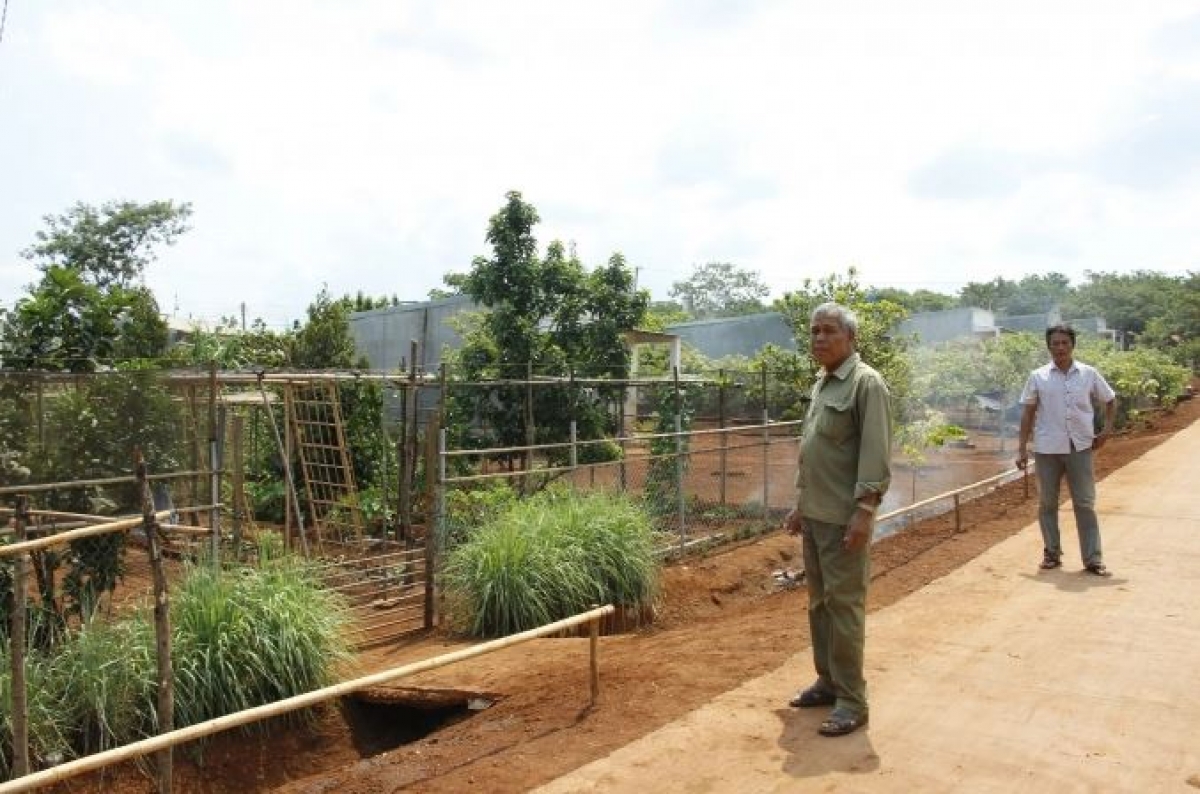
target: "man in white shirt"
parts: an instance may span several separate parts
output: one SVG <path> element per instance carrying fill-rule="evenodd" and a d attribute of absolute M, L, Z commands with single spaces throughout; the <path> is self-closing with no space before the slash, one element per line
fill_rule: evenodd
<path fill-rule="evenodd" d="M 1058 520 L 1058 501 L 1061 481 L 1065 473 L 1071 495 L 1083 563 L 1087 572 L 1100 576 L 1111 575 L 1103 561 L 1099 528 L 1095 510 L 1095 481 L 1093 467 L 1093 450 L 1099 450 L 1111 434 L 1116 411 L 1115 392 L 1096 369 L 1073 358 L 1077 332 L 1065 325 L 1056 325 L 1046 330 L 1046 342 L 1052 362 L 1031 372 L 1019 399 L 1024 407 L 1021 420 L 1017 466 L 1024 469 L 1028 462 L 1028 444 L 1032 431 L 1035 466 L 1039 489 L 1039 521 L 1044 543 L 1043 570 L 1061 566 L 1061 550 Z M 1104 428 L 1098 435 L 1094 433 L 1094 401 L 1104 407 Z"/>

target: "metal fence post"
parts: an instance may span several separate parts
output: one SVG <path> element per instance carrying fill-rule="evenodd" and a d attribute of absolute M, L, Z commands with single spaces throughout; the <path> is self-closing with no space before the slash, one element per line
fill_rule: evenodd
<path fill-rule="evenodd" d="M 770 446 L 770 438 L 768 409 L 764 407 L 762 415 L 763 427 L 762 431 L 763 445 L 763 518 L 765 524 L 770 521 L 769 497 L 770 493 L 770 468 L 769 464 Z"/>
<path fill-rule="evenodd" d="M 675 450 L 676 466 L 675 466 L 678 508 L 680 543 L 680 554 L 683 555 L 686 543 L 686 495 L 684 487 L 682 416 L 678 411 L 675 416 Z"/>

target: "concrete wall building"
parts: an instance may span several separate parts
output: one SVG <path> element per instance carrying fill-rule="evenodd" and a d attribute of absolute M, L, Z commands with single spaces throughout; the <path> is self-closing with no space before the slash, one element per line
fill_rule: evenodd
<path fill-rule="evenodd" d="M 707 357 L 714 359 L 732 355 L 753 356 L 769 343 L 792 352 L 796 350 L 794 333 L 781 313 L 767 312 L 757 314 L 688 322 L 671 325 L 666 328 L 669 333 L 677 335 L 686 343 Z"/>
<path fill-rule="evenodd" d="M 351 314 L 349 323 L 357 351 L 366 357 L 372 369 L 383 370 L 397 370 L 402 360 L 408 364 L 413 364 L 412 343 L 417 343 L 415 363 L 418 369 L 426 372 L 436 370 L 442 362 L 444 350 L 458 348 L 463 341 L 449 320 L 457 315 L 476 310 L 474 302 L 468 296 L 454 296 L 433 301 L 380 308 Z"/>
<path fill-rule="evenodd" d="M 1000 331 L 993 312 L 973 306 L 941 311 L 916 313 L 903 320 L 895 331 L 898 336 L 916 338 L 916 344 L 923 346 L 931 346 L 957 339 L 985 339 L 997 336 Z"/>

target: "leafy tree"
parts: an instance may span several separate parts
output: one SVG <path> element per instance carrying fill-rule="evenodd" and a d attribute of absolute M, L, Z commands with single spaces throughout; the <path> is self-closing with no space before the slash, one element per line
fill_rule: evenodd
<path fill-rule="evenodd" d="M 1017 292 L 1017 283 L 1001 277 L 997 277 L 989 282 L 970 282 L 961 289 L 959 295 L 959 305 L 966 307 L 977 307 L 1001 313 L 1006 313 L 1006 308 Z"/>
<path fill-rule="evenodd" d="M 775 303 L 775 308 L 783 314 L 795 334 L 799 351 L 808 349 L 809 327 L 812 311 L 823 302 L 834 301 L 853 310 L 857 316 L 859 325 L 855 347 L 864 361 L 881 373 L 888 384 L 897 418 L 901 420 L 907 417 L 911 392 L 911 365 L 905 353 L 905 341 L 892 337 L 891 332 L 908 313 L 902 306 L 887 300 L 868 300 L 868 291 L 859 285 L 857 269 L 850 267 L 845 277 L 833 274 L 816 282 L 806 278 L 800 290 L 787 293 Z M 813 364 L 812 374 L 817 370 Z"/>
<path fill-rule="evenodd" d="M 1197 281 L 1195 273 L 1187 279 L 1149 271 L 1136 271 L 1128 274 L 1087 272 L 1087 282 L 1079 286 L 1068 306 L 1070 316 L 1099 316 L 1105 318 L 1108 326 L 1125 333 L 1142 334 L 1151 319 L 1170 316 L 1189 302 L 1195 307 L 1195 297 L 1188 299 L 1185 294 L 1190 284 L 1194 291 Z"/>
<path fill-rule="evenodd" d="M 954 296 L 947 295 L 924 289 L 919 289 L 913 292 L 895 288 L 872 288 L 869 292 L 870 299 L 875 301 L 886 300 L 901 306 L 911 313 L 939 311 L 955 308 L 959 303 Z"/>
<path fill-rule="evenodd" d="M 62 215 L 45 217 L 47 229 L 37 232 L 35 244 L 22 253 L 25 258 L 35 263 L 43 277 L 11 310 L 3 334 L 6 367 L 22 369 L 36 368 L 82 372 L 95 370 L 105 359 L 153 358 L 165 351 L 166 328 L 152 294 L 138 283 L 147 265 L 155 259 L 155 246 L 172 244 L 186 229 L 191 210 L 187 204 L 158 201 L 143 205 L 132 202 L 109 202 L 98 208 L 79 203 Z"/>
<path fill-rule="evenodd" d="M 1047 312 L 1055 306 L 1063 304 L 1070 296 L 1072 292 L 1069 279 L 1065 275 L 1058 273 L 1048 273 L 1044 275 L 1033 274 L 1023 277 L 1017 284 L 1015 292 L 1004 306 L 1004 313 L 1008 315 L 1023 315 Z"/>
<path fill-rule="evenodd" d="M 540 376 L 625 377 L 630 356 L 622 335 L 637 326 L 645 315 L 648 295 L 634 288 L 632 271 L 620 254 L 613 254 L 606 264 L 588 272 L 576 256 L 557 241 L 550 244 L 544 257 L 539 257 L 534 228 L 540 219 L 535 208 L 514 191 L 507 194 L 505 205 L 491 218 L 486 238 L 493 250 L 491 257 L 476 257 L 469 273 L 448 275 L 445 281 L 487 309 L 465 330 L 464 344 L 454 358 L 466 379 L 524 379 L 530 369 Z M 526 444 L 526 388 L 500 384 L 490 389 L 474 389 L 451 396 L 450 419 L 460 437 L 455 442 L 499 446 L 518 446 Z M 580 438 L 595 438 L 611 424 L 606 407 L 621 396 L 619 387 L 571 390 L 566 383 L 534 389 L 534 415 L 541 418 L 535 434 L 539 443 L 566 439 L 570 420 L 576 420 Z M 480 422 L 484 429 L 465 439 L 467 423 Z"/>
<path fill-rule="evenodd" d="M 362 364 L 356 356 L 354 339 L 349 330 L 349 315 L 354 310 L 351 298 L 333 299 L 325 285 L 321 290 L 307 309 L 307 321 L 296 333 L 293 341 L 292 364 L 300 368 L 313 369 L 336 368 L 348 369 Z"/>
<path fill-rule="evenodd" d="M 763 300 L 769 293 L 769 288 L 762 282 L 759 272 L 742 269 L 730 263 L 712 262 L 694 268 L 692 276 L 687 280 L 674 283 L 669 293 L 672 298 L 676 298 L 696 317 L 720 317 L 750 314 L 766 310 Z"/>
<path fill-rule="evenodd" d="M 85 280 L 103 289 L 113 286 L 130 287 L 140 279 L 146 267 L 155 259 L 154 245 L 172 245 L 177 237 L 187 230 L 191 209 L 189 204 L 176 204 L 171 201 L 156 201 L 145 204 L 110 201 L 98 208 L 80 202 L 63 214 L 44 216 L 48 228 L 35 234 L 37 242 L 23 253 L 25 258 L 36 263 L 42 271 L 56 266 L 79 272 Z"/>

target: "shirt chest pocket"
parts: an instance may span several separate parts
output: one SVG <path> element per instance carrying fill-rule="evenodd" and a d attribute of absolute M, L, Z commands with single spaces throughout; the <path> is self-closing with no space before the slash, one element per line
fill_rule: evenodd
<path fill-rule="evenodd" d="M 838 402 L 834 401 L 825 404 L 817 417 L 816 431 L 822 436 L 837 444 L 843 444 L 852 438 L 856 433 L 856 428 L 853 415 L 853 398 Z"/>

